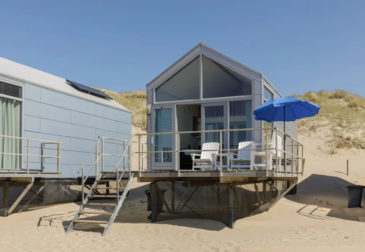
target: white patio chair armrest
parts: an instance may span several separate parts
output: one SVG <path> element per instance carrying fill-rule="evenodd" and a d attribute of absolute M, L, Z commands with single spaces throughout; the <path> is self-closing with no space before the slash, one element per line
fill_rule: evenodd
<path fill-rule="evenodd" d="M 201 154 L 193 153 L 191 155 L 192 160 L 195 160 L 196 158 L 201 156 Z"/>

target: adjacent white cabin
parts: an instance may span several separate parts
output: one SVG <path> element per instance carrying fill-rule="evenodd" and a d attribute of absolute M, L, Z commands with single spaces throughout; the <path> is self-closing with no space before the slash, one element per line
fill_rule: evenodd
<path fill-rule="evenodd" d="M 80 177 L 80 166 L 94 150 L 93 148 L 99 136 L 128 140 L 131 136 L 131 112 L 127 109 L 100 91 L 6 59 L 0 57 L 0 176 L 13 176 L 22 175 L 27 170 L 26 176 L 42 176 L 64 178 L 73 178 Z M 108 158 L 105 162 L 104 166 L 106 170 L 112 170 L 118 158 Z M 109 152 L 119 153 L 117 146 L 109 145 Z M 95 173 L 91 166 L 85 172 Z"/>

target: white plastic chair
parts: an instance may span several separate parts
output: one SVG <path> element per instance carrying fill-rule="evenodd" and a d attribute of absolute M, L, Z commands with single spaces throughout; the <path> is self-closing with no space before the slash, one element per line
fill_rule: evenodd
<path fill-rule="evenodd" d="M 262 159 L 262 160 L 268 158 L 267 165 L 268 163 L 268 169 L 271 170 L 273 169 L 273 162 L 277 166 L 277 170 L 279 170 L 282 165 L 282 161 L 284 157 L 283 146 L 283 140 L 282 136 L 274 134 L 273 134 L 271 143 L 268 144 L 268 146 L 269 150 L 254 150 L 252 151 L 251 160 L 251 165 L 250 169 L 253 170 L 262 170 L 267 167 L 266 166 L 266 162 L 257 164 L 256 162 L 256 158 L 258 157 Z M 276 143 L 276 137 L 277 139 L 277 146 Z"/>
<path fill-rule="evenodd" d="M 201 154 L 191 154 L 192 160 L 192 169 L 193 171 L 198 168 L 202 170 L 207 169 L 214 169 L 216 166 L 216 160 L 219 150 L 220 144 L 217 142 L 209 142 L 207 143 L 203 143 L 202 148 Z"/>
<path fill-rule="evenodd" d="M 237 154 L 233 153 L 231 153 L 230 161 L 230 165 L 231 169 L 235 168 L 242 169 L 249 169 L 251 165 L 251 150 L 255 144 L 251 141 L 242 141 L 244 142 L 240 142 L 239 141 Z"/>

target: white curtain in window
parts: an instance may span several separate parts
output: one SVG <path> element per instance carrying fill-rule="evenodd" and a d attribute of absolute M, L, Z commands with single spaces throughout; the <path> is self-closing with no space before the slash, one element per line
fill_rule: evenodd
<path fill-rule="evenodd" d="M 4 98 L 0 98 L 0 135 L 11 136 L 15 136 L 19 137 L 21 129 L 21 102 L 15 100 Z M 17 139 L 10 138 L 0 137 L 0 169 L 20 169 L 21 155 L 14 155 L 15 154 L 21 154 L 21 140 Z M 13 155 L 6 155 L 3 153 L 12 153 Z"/>

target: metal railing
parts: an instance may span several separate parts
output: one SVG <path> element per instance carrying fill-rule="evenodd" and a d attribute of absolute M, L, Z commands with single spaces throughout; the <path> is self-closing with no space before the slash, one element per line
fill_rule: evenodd
<path fill-rule="evenodd" d="M 105 137 L 100 136 L 95 143 L 92 148 L 87 157 L 81 165 L 81 172 L 82 198 L 82 202 L 86 203 L 85 200 L 85 186 L 87 181 L 90 177 L 94 177 L 95 181 L 93 187 L 96 185 L 96 181 L 101 178 L 100 177 L 102 173 L 107 172 L 105 168 L 107 162 L 108 157 L 113 157 L 118 159 L 113 165 L 114 169 L 108 172 L 116 173 L 116 185 L 118 191 L 119 183 L 127 171 L 131 176 L 130 155 L 131 157 L 130 146 L 130 140 Z M 119 146 L 120 150 L 116 153 L 115 152 L 111 153 L 105 152 L 105 148 L 108 142 L 113 144 L 117 149 Z M 119 167 L 123 164 L 123 168 L 121 171 Z M 88 194 L 86 197 L 90 196 L 90 189 Z M 89 170 L 86 170 L 86 167 L 89 167 Z M 119 195 L 116 200 L 119 201 Z M 90 171 L 91 168 L 95 171 Z"/>
<path fill-rule="evenodd" d="M 219 148 L 217 156 L 217 167 L 211 167 L 219 171 L 221 176 L 228 171 L 236 171 L 236 169 L 232 169 L 230 157 L 242 150 L 249 151 L 253 154 L 254 160 L 250 160 L 250 170 L 258 170 L 265 171 L 267 176 L 272 173 L 275 176 L 295 176 L 303 175 L 305 162 L 304 155 L 304 146 L 298 141 L 278 128 L 271 128 L 226 129 L 218 130 L 192 131 L 168 132 L 144 133 L 134 135 L 135 141 L 138 146 L 138 151 L 133 153 L 138 155 L 137 163 L 139 173 L 148 170 L 157 170 L 161 167 L 166 166 L 162 169 L 176 170 L 179 174 L 181 172 L 180 161 L 180 153 L 201 153 L 201 147 L 193 149 L 180 148 L 181 136 L 185 134 L 197 135 L 216 134 L 218 135 Z M 242 132 L 246 133 L 246 139 L 238 139 L 237 142 L 244 141 L 248 141 L 247 138 L 260 140 L 252 141 L 253 145 L 251 148 L 238 149 L 237 145 L 234 147 L 230 147 L 230 134 L 235 132 Z M 154 144 L 157 136 L 171 136 L 171 146 L 158 146 Z M 155 162 L 156 158 L 156 154 L 159 154 L 161 162 Z M 279 136 L 283 141 L 282 146 L 278 146 L 279 142 Z M 164 161 L 164 156 L 169 155 L 168 162 Z M 259 159 L 259 163 L 255 163 L 257 158 Z M 141 141 L 143 137 L 146 141 Z M 260 167 L 264 169 L 254 168 Z M 170 163 L 170 166 L 165 164 Z"/>
<path fill-rule="evenodd" d="M 46 171 L 45 164 L 45 159 L 56 159 L 56 173 L 60 174 L 61 145 L 61 142 L 38 139 L 23 137 L 3 135 L 0 135 L 0 139 L 3 141 L 12 141 L 12 145 L 17 142 L 18 150 L 17 152 L 0 152 L 2 159 L 6 159 L 8 157 L 19 157 L 19 160 L 16 161 L 19 167 L 0 167 L 0 173 L 21 173 L 25 172 L 28 177 L 32 172 L 41 173 L 52 173 Z M 37 167 L 31 167 L 31 158 L 36 157 L 40 158 L 40 162 L 35 162 L 37 165 Z M 55 155 L 47 155 L 43 153 L 47 150 L 50 151 L 56 151 Z M 35 149 L 39 150 L 40 154 L 35 154 L 31 152 L 31 149 Z M 45 148 L 50 145 L 57 146 L 54 148 Z M 40 146 L 32 146 L 32 143 L 38 143 Z M 25 162 L 25 167 L 22 166 Z M 23 151 L 25 148 L 25 153 Z"/>

